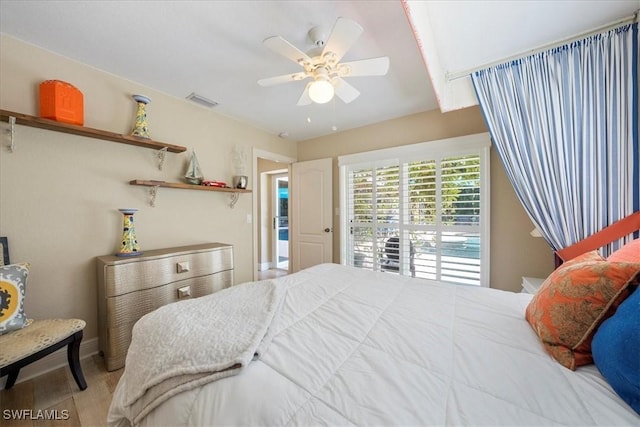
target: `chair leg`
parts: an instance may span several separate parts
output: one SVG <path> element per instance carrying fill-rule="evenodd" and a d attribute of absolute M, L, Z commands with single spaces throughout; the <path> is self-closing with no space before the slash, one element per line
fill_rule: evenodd
<path fill-rule="evenodd" d="M 20 369 L 16 369 L 16 370 L 11 371 L 8 375 L 5 385 L 5 390 L 12 388 L 16 381 L 19 373 Z"/>
<path fill-rule="evenodd" d="M 80 362 L 79 353 L 80 345 L 83 335 L 83 330 L 74 333 L 74 339 L 68 344 L 67 351 L 68 361 L 70 369 L 75 380 L 80 390 L 85 390 L 87 386 L 82 370 Z"/>

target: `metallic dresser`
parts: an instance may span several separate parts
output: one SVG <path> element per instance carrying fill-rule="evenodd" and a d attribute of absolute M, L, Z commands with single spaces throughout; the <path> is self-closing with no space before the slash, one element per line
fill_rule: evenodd
<path fill-rule="evenodd" d="M 145 251 L 142 255 L 133 257 L 103 256 L 97 257 L 99 334 L 100 349 L 104 357 L 107 370 L 112 371 L 123 367 L 130 342 L 133 324 L 144 315 L 163 305 L 183 299 L 203 296 L 233 285 L 233 249 L 231 245 L 219 243 L 204 244 Z"/>

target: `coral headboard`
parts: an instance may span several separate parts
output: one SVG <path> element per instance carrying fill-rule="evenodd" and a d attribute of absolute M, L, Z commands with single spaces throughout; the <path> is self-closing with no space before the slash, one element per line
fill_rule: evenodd
<path fill-rule="evenodd" d="M 594 234 L 572 245 L 560 250 L 556 251 L 557 260 L 556 264 L 558 264 L 558 257 L 561 262 L 567 261 L 586 252 L 599 248 L 611 242 L 640 230 L 640 211 L 637 211 Z"/>

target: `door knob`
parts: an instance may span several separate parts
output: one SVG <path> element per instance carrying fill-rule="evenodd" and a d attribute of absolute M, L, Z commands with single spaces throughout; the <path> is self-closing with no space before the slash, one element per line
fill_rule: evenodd
<path fill-rule="evenodd" d="M 330 228 L 325 228 L 324 231 L 325 233 L 329 233 L 331 231 Z"/>

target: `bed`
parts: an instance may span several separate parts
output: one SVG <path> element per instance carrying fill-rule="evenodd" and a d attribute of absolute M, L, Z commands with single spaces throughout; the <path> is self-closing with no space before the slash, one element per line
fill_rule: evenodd
<path fill-rule="evenodd" d="M 594 363 L 569 369 L 552 357 L 524 315 L 534 295 L 461 285 L 453 285 L 333 264 L 322 264 L 279 279 L 239 285 L 202 298 L 170 304 L 144 317 L 135 325 L 125 370 L 115 392 L 107 420 L 111 426 L 320 425 L 640 425 L 640 416 L 613 388 Z M 640 279 L 640 266 L 636 265 L 635 279 L 626 290 L 630 295 Z"/>

